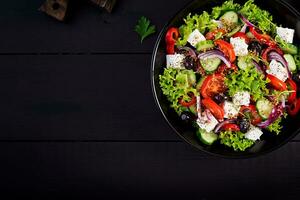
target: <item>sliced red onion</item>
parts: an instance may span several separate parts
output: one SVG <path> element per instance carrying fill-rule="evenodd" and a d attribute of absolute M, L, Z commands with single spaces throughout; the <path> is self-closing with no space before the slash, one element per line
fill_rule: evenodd
<path fill-rule="evenodd" d="M 264 76 L 265 74 L 265 72 L 255 60 L 252 60 L 252 62 L 258 71 L 262 73 Z"/>
<path fill-rule="evenodd" d="M 224 55 L 221 51 L 217 50 L 212 50 L 202 53 L 199 54 L 198 57 L 200 59 L 215 58 L 216 57 L 220 59 L 225 63 L 227 67 L 231 67 L 231 63 L 230 62 Z"/>
<path fill-rule="evenodd" d="M 271 113 L 268 119 L 265 121 L 258 124 L 256 125 L 261 128 L 265 128 L 271 124 L 279 118 L 283 113 L 283 109 L 282 104 L 280 104 L 278 105 L 273 108 Z"/>
<path fill-rule="evenodd" d="M 229 119 L 225 120 L 217 125 L 214 129 L 215 134 L 216 133 L 219 132 L 222 127 L 227 124 L 235 123 L 237 121 L 234 119 Z"/>
<path fill-rule="evenodd" d="M 245 33 L 248 26 L 246 23 L 245 23 L 241 29 L 240 32 L 241 32 Z"/>
<path fill-rule="evenodd" d="M 288 77 L 291 78 L 291 74 L 290 70 L 288 66 L 288 64 L 284 57 L 275 51 L 273 51 L 269 53 L 268 58 L 269 61 L 274 59 L 275 60 L 281 63 L 286 69 L 288 73 Z"/>
<path fill-rule="evenodd" d="M 282 108 L 285 108 L 286 106 L 285 102 L 285 98 L 282 94 L 281 99 L 281 104 Z"/>
<path fill-rule="evenodd" d="M 247 26 L 252 27 L 257 27 L 253 24 L 246 18 L 241 14 L 239 14 L 239 15 L 241 19 Z"/>
<path fill-rule="evenodd" d="M 211 114 L 209 110 L 207 108 L 205 111 L 206 116 L 209 121 L 211 121 L 211 119 L 210 114 Z"/>
<path fill-rule="evenodd" d="M 189 53 L 187 54 L 190 55 L 192 57 L 196 58 L 197 57 L 196 53 L 192 48 L 185 46 L 184 47 L 180 47 L 177 49 L 182 50 L 183 50 Z"/>

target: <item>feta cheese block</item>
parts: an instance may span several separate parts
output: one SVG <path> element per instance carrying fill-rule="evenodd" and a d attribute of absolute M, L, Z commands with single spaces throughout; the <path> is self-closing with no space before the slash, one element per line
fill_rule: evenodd
<path fill-rule="evenodd" d="M 195 47 L 197 43 L 200 43 L 198 42 L 203 41 L 207 39 L 202 35 L 198 29 L 195 29 L 189 36 L 187 40 L 191 45 Z"/>
<path fill-rule="evenodd" d="M 269 65 L 269 69 L 265 71 L 267 72 L 267 73 L 272 75 L 276 77 L 280 80 L 284 82 L 286 81 L 288 77 L 288 73 L 286 68 L 279 62 L 278 62 L 275 60 L 271 60 L 270 64 Z"/>
<path fill-rule="evenodd" d="M 236 56 L 244 56 L 248 54 L 248 46 L 245 41 L 245 40 L 239 37 L 232 38 L 231 36 L 230 41 L 231 45 L 233 46 L 234 50 Z"/>
<path fill-rule="evenodd" d="M 199 117 L 198 116 L 197 123 L 201 129 L 203 129 L 208 132 L 211 132 L 216 126 L 219 122 L 218 121 L 211 113 L 209 110 L 205 110 L 201 115 L 201 117 Z"/>
<path fill-rule="evenodd" d="M 233 104 L 233 103 L 229 101 L 225 101 L 224 104 L 223 108 L 224 110 L 224 118 L 232 118 L 238 115 L 240 108 L 240 106 L 237 106 Z"/>
<path fill-rule="evenodd" d="M 293 39 L 295 30 L 293 29 L 286 28 L 280 27 L 276 27 L 276 31 L 278 36 L 283 40 L 288 43 L 293 43 Z"/>
<path fill-rule="evenodd" d="M 240 92 L 236 92 L 238 93 L 234 94 L 233 99 L 233 104 L 237 106 L 239 106 L 243 105 L 248 106 L 250 103 L 250 93 L 246 91 L 242 91 Z"/>
<path fill-rule="evenodd" d="M 262 130 L 252 125 L 251 125 L 249 129 L 245 134 L 245 138 L 247 138 L 247 139 L 255 141 L 260 139 L 260 137 L 263 133 Z"/>
<path fill-rule="evenodd" d="M 174 53 L 176 54 L 170 54 L 166 55 L 166 58 L 167 68 L 173 68 L 180 69 L 184 69 L 183 62 L 183 61 L 185 57 L 183 54 L 178 54 Z"/>

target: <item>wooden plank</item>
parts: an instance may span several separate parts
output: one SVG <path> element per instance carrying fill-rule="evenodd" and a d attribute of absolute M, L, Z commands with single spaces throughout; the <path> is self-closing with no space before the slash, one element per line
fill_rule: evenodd
<path fill-rule="evenodd" d="M 93 197 L 94 200 L 104 196 L 115 197 L 140 197 L 147 194 L 146 198 L 162 197 L 167 198 L 186 198 L 195 197 L 199 199 L 214 199 L 221 196 L 225 199 L 233 198 L 238 199 L 255 199 L 257 195 L 261 198 L 275 197 L 279 199 L 296 199 L 300 194 L 300 161 L 300 144 L 290 143 L 279 150 L 265 156 L 252 159 L 232 160 L 215 158 L 194 150 L 182 143 L 79 143 L 49 143 L 1 143 L 0 148 L 1 163 L 0 168 L 0 178 L 1 196 L 9 194 L 11 199 L 16 196 L 36 197 L 40 199 L 55 199 L 59 196 L 81 198 Z"/>
<path fill-rule="evenodd" d="M 150 84 L 150 55 L 39 55 L 26 55 L 8 56 L 0 56 L 0 89 L 1 93 L 0 104 L 0 119 L 1 123 L 0 132 L 0 139 L 5 140 L 161 140 L 180 140 L 173 130 L 168 127 L 154 102 Z"/>
<path fill-rule="evenodd" d="M 144 41 L 142 46 L 140 40 L 134 31 L 134 27 L 138 19 L 142 16 L 146 16 L 157 26 L 157 30 L 160 30 L 170 17 L 186 4 L 189 1 L 173 1 L 162 3 L 158 0 L 148 1 L 133 0 L 119 1 L 111 14 L 101 10 L 86 1 L 78 1 L 70 10 L 72 15 L 67 23 L 60 23 L 43 13 L 38 11 L 39 7 L 45 0 L 34 0 L 30 1 L 6 1 L 1 3 L 0 10 L 1 15 L 0 20 L 1 33 L 0 31 L 0 53 L 7 53 L 58 52 L 152 52 L 152 50 L 157 34 Z"/>

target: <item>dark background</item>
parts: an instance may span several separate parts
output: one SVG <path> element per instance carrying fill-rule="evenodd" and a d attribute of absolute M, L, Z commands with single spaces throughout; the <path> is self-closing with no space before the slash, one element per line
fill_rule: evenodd
<path fill-rule="evenodd" d="M 300 135 L 278 150 L 258 158 L 233 160 L 223 159 L 211 156 L 194 149 L 179 139 L 172 129 L 168 127 L 154 102 L 150 84 L 150 69 L 151 55 L 157 34 L 147 39 L 141 44 L 137 35 L 133 30 L 137 20 L 143 15 L 149 18 L 160 31 L 165 22 L 190 1 L 158 0 L 147 1 L 135 0 L 119 1 L 111 15 L 83 1 L 72 4 L 72 13 L 67 23 L 61 23 L 45 15 L 37 10 L 44 0 L 32 0 L 30 1 L 1 1 L 0 12 L 0 172 L 0 199 L 12 199 L 18 197 L 27 197 L 43 199 L 57 199 L 58 197 L 92 199 L 115 197 L 183 198 L 192 197 L 196 199 L 233 198 L 252 198 L 299 199 L 300 189 Z M 297 1 L 289 1 L 295 6 Z"/>

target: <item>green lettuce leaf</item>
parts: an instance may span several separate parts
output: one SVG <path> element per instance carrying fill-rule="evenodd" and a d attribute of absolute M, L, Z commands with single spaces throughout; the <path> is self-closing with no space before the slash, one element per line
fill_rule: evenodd
<path fill-rule="evenodd" d="M 245 138 L 244 133 L 243 133 L 239 131 L 235 132 L 229 131 L 220 132 L 219 136 L 220 142 L 220 143 L 232 148 L 236 151 L 244 151 L 251 146 L 256 142 Z"/>

